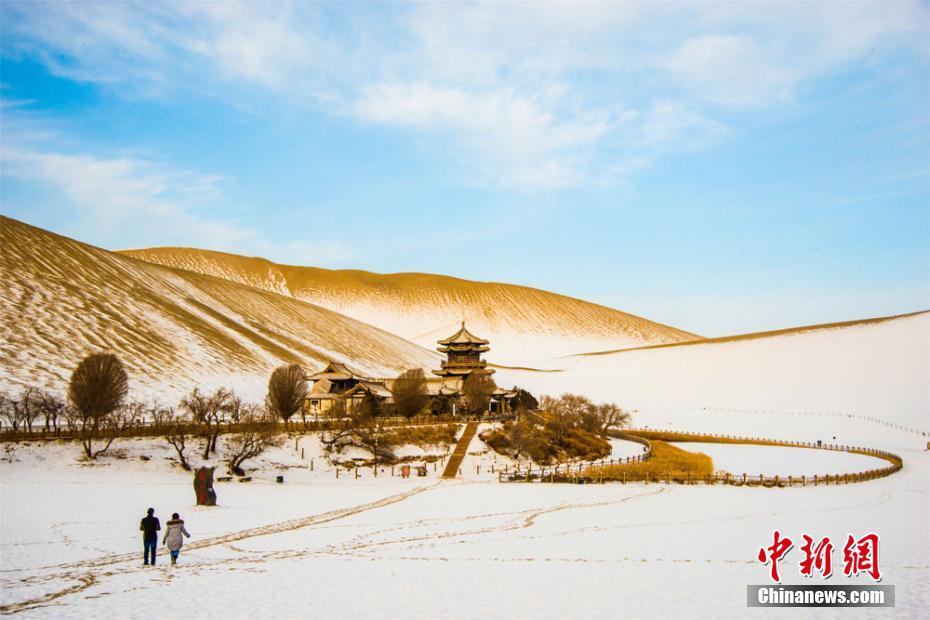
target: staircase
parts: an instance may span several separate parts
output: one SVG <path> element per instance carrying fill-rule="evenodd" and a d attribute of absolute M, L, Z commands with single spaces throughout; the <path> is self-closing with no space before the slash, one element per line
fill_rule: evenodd
<path fill-rule="evenodd" d="M 467 423 L 461 437 L 457 443 L 455 448 L 446 466 L 442 475 L 443 478 L 456 478 L 460 465 L 467 452 L 468 447 L 477 430 L 478 422 L 473 421 Z"/>

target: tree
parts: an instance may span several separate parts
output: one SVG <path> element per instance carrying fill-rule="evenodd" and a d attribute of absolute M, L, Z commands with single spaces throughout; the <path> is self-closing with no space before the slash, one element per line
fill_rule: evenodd
<path fill-rule="evenodd" d="M 599 405 L 591 404 L 587 407 L 582 415 L 581 421 L 581 425 L 584 429 L 601 436 L 606 436 L 607 432 L 610 428 L 621 427 L 629 421 L 630 415 L 614 403 L 600 403 Z"/>
<path fill-rule="evenodd" d="M 185 470 L 190 471 L 191 467 L 187 460 L 185 452 L 187 447 L 188 442 L 191 437 L 191 425 L 190 420 L 186 418 L 178 412 L 170 408 L 157 411 L 159 425 L 162 429 L 166 442 L 174 448 L 178 456 L 181 467 Z"/>
<path fill-rule="evenodd" d="M 280 445 L 276 424 L 259 407 L 251 406 L 245 406 L 242 411 L 240 421 L 244 423 L 247 430 L 231 434 L 227 440 L 224 452 L 224 461 L 228 468 L 228 473 L 241 476 L 245 475 L 242 466 L 245 461 L 258 457 L 269 448 Z"/>
<path fill-rule="evenodd" d="M 272 415 L 282 418 L 286 423 L 296 412 L 302 409 L 308 390 L 305 372 L 299 365 L 294 364 L 277 367 L 272 373 L 268 385 L 268 391 L 265 402 L 266 409 Z"/>
<path fill-rule="evenodd" d="M 583 415 L 592 405 L 591 401 L 583 396 L 567 393 L 556 399 L 547 396 L 543 396 L 540 406 L 547 413 L 548 424 L 554 431 L 558 442 L 562 442 L 567 431 L 580 423 Z"/>
<path fill-rule="evenodd" d="M 10 396 L 7 392 L 0 396 L 0 414 L 8 423 L 14 432 L 21 427 L 25 433 L 31 433 L 33 423 L 40 413 L 40 392 L 32 387 L 24 387 L 17 396 Z"/>
<path fill-rule="evenodd" d="M 203 460 L 209 459 L 211 451 L 215 452 L 220 422 L 225 414 L 232 412 L 237 400 L 234 394 L 225 388 L 219 388 L 212 394 L 200 393 L 199 388 L 195 388 L 190 394 L 179 402 L 179 406 L 189 412 L 193 420 L 201 425 L 201 433 L 204 439 L 204 445 Z"/>
<path fill-rule="evenodd" d="M 59 420 L 62 416 L 67 405 L 66 401 L 62 397 L 55 393 L 43 390 L 38 392 L 37 399 L 37 403 L 39 412 L 44 418 L 46 431 L 53 431 L 57 433 L 59 429 Z"/>
<path fill-rule="evenodd" d="M 100 353 L 87 356 L 78 365 L 72 374 L 69 385 L 68 397 L 74 409 L 76 419 L 78 423 L 85 455 L 92 460 L 106 451 L 110 446 L 118 433 L 114 432 L 113 425 L 119 426 L 121 421 L 113 418 L 113 414 L 120 409 L 128 393 L 128 376 L 121 361 L 114 354 Z M 106 445 L 101 450 L 93 451 L 93 440 L 98 434 L 103 425 L 109 431 Z"/>
<path fill-rule="evenodd" d="M 429 405 L 429 396 L 427 390 L 427 384 L 424 372 L 420 367 L 403 371 L 393 383 L 392 390 L 395 411 L 400 415 L 409 418 L 419 414 Z"/>
<path fill-rule="evenodd" d="M 539 402 L 531 393 L 524 389 L 514 386 L 513 391 L 517 393 L 513 400 L 513 408 L 515 411 L 536 410 L 539 406 Z"/>
<path fill-rule="evenodd" d="M 473 372 L 464 380 L 462 389 L 463 405 L 467 412 L 476 415 L 480 415 L 488 410 L 490 399 L 496 387 L 492 379 L 486 374 Z"/>

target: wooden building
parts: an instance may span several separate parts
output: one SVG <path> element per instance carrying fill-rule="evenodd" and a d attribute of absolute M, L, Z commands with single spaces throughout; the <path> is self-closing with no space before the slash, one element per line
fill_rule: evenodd
<path fill-rule="evenodd" d="M 308 377 L 313 383 L 305 404 L 308 413 L 317 416 L 329 414 L 334 405 L 341 401 L 346 407 L 340 410 L 351 414 L 364 398 L 374 398 L 381 404 L 389 404 L 393 401 L 391 389 L 395 378 L 370 378 L 343 363 L 330 361 L 324 369 Z M 488 340 L 479 338 L 468 331 L 463 320 L 459 330 L 450 337 L 438 341 L 438 351 L 447 355 L 440 368 L 431 372 L 437 377 L 427 379 L 427 394 L 434 399 L 444 399 L 452 412 L 460 411 L 463 383 L 471 374 L 476 373 L 490 377 L 495 372 L 481 356 L 490 349 Z M 508 414 L 512 409 L 511 403 L 517 395 L 516 390 L 496 388 L 491 396 L 490 413 Z"/>
<path fill-rule="evenodd" d="M 463 380 L 474 373 L 491 376 L 495 371 L 487 367 L 487 362 L 482 359 L 482 353 L 489 351 L 489 341 L 476 337 L 467 330 L 464 321 L 462 321 L 460 330 L 448 338 L 437 341 L 440 346 L 437 350 L 441 353 L 446 353 L 447 359 L 442 362 L 440 370 L 432 370 L 434 374 L 443 377 L 455 377 Z"/>

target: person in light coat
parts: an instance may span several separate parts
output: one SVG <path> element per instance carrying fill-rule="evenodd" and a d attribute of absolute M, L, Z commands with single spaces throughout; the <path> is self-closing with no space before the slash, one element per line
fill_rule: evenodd
<path fill-rule="evenodd" d="M 178 513 L 173 513 L 172 518 L 166 524 L 166 529 L 163 544 L 167 546 L 170 552 L 171 562 L 172 565 L 176 564 L 183 542 L 183 536 L 190 537 L 190 533 L 185 529 L 183 520 L 181 520 Z"/>

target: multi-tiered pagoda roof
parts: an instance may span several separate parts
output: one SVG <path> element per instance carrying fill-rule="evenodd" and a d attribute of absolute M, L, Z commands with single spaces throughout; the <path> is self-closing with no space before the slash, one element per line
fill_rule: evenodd
<path fill-rule="evenodd" d="M 493 374 L 495 370 L 487 368 L 487 362 L 480 357 L 482 353 L 489 351 L 489 341 L 475 336 L 467 330 L 463 320 L 460 330 L 451 336 L 438 341 L 438 351 L 447 355 L 447 359 L 442 362 L 440 370 L 434 370 L 433 373 L 437 375 L 447 377 L 451 376 L 464 378 L 475 372 L 487 375 Z"/>

